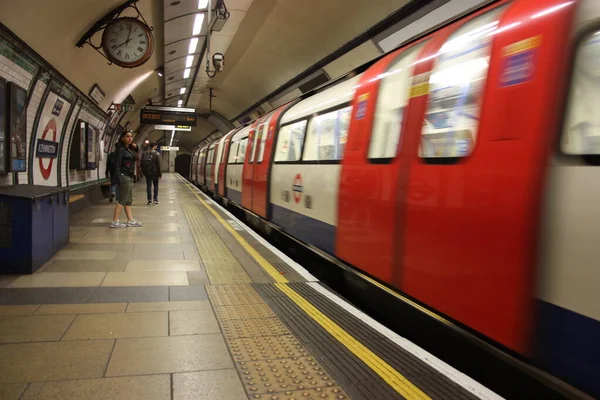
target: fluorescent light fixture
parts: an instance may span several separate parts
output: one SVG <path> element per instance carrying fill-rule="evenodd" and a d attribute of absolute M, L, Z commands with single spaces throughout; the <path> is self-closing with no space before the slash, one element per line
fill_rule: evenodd
<path fill-rule="evenodd" d="M 175 130 L 173 130 L 172 133 L 169 146 L 170 147 L 172 146 L 175 134 Z"/>
<path fill-rule="evenodd" d="M 198 5 L 198 9 L 206 9 L 208 6 L 208 0 L 199 0 Z"/>
<path fill-rule="evenodd" d="M 189 78 L 191 70 L 188 68 L 184 70 L 184 76 L 183 74 L 184 79 L 185 79 Z"/>
<path fill-rule="evenodd" d="M 187 56 L 185 67 L 190 69 L 193 63 L 194 57 L 193 55 L 188 55 L 190 56 Z"/>
<path fill-rule="evenodd" d="M 185 86 L 184 88 L 183 86 L 180 90 L 180 94 L 185 94 L 186 90 Z"/>
<path fill-rule="evenodd" d="M 199 34 L 200 34 L 202 26 L 204 19 L 204 13 L 198 13 L 195 18 L 193 28 L 192 35 L 195 36 Z"/>
<path fill-rule="evenodd" d="M 178 101 L 178 106 L 181 106 L 183 104 L 183 100 L 181 99 L 179 100 Z"/>
<path fill-rule="evenodd" d="M 198 38 L 192 38 L 190 42 L 189 49 L 188 53 L 191 54 L 195 53 L 198 42 Z"/>

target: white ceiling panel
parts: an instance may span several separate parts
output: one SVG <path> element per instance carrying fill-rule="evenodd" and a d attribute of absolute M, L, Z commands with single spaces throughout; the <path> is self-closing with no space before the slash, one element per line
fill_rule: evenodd
<path fill-rule="evenodd" d="M 169 45 L 165 47 L 165 63 L 166 63 L 176 58 L 190 54 L 189 53 L 189 49 L 191 38 L 184 40 L 178 41 Z M 204 40 L 204 37 L 199 37 L 198 44 L 196 47 L 196 52 L 193 54 L 199 54 L 202 48 L 202 44 Z"/>
<path fill-rule="evenodd" d="M 187 56 L 184 56 L 169 62 L 164 65 L 165 74 L 169 75 L 178 71 L 183 71 L 186 67 L 187 60 Z M 195 68 L 198 62 L 199 57 L 195 56 L 192 63 L 191 68 Z"/>
<path fill-rule="evenodd" d="M 164 44 L 168 45 L 177 41 L 180 40 L 186 39 L 192 36 L 194 23 L 196 13 L 171 20 L 165 23 Z M 205 18 L 202 24 L 202 27 L 199 35 L 203 36 L 206 35 L 207 29 L 207 22 Z"/>
<path fill-rule="evenodd" d="M 197 12 L 198 10 L 199 0 L 164 0 L 164 20 L 168 21 L 179 16 Z"/>

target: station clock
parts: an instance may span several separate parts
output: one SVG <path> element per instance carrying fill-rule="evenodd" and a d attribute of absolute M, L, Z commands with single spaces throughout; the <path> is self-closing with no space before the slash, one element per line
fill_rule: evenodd
<path fill-rule="evenodd" d="M 134 68 L 142 65 L 149 60 L 153 53 L 154 49 L 154 40 L 151 29 L 142 21 L 138 19 L 130 17 L 122 17 L 114 20 L 104 29 L 102 37 L 102 47 L 107 58 L 113 63 L 125 68 Z"/>

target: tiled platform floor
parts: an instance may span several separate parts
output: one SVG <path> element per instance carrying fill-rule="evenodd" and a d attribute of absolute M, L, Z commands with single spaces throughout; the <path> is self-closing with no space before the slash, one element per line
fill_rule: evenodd
<path fill-rule="evenodd" d="M 0 276 L 0 400 L 58 399 L 115 400 L 189 399 L 232 400 L 247 399 L 203 285 L 210 283 L 193 239 L 177 193 L 178 178 L 167 175 L 160 183 L 159 205 L 146 206 L 144 181 L 134 186 L 134 216 L 145 224 L 142 228 L 108 229 L 113 207 L 106 201 L 71 217 L 71 239 L 69 244 L 35 274 L 27 276 Z"/>

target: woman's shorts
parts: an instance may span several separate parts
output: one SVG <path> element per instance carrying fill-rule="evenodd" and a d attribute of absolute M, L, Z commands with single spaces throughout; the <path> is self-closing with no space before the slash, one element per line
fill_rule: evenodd
<path fill-rule="evenodd" d="M 133 180 L 130 176 L 120 175 L 119 178 L 119 187 L 117 193 L 117 202 L 124 206 L 130 206 L 132 203 L 132 190 Z"/>

